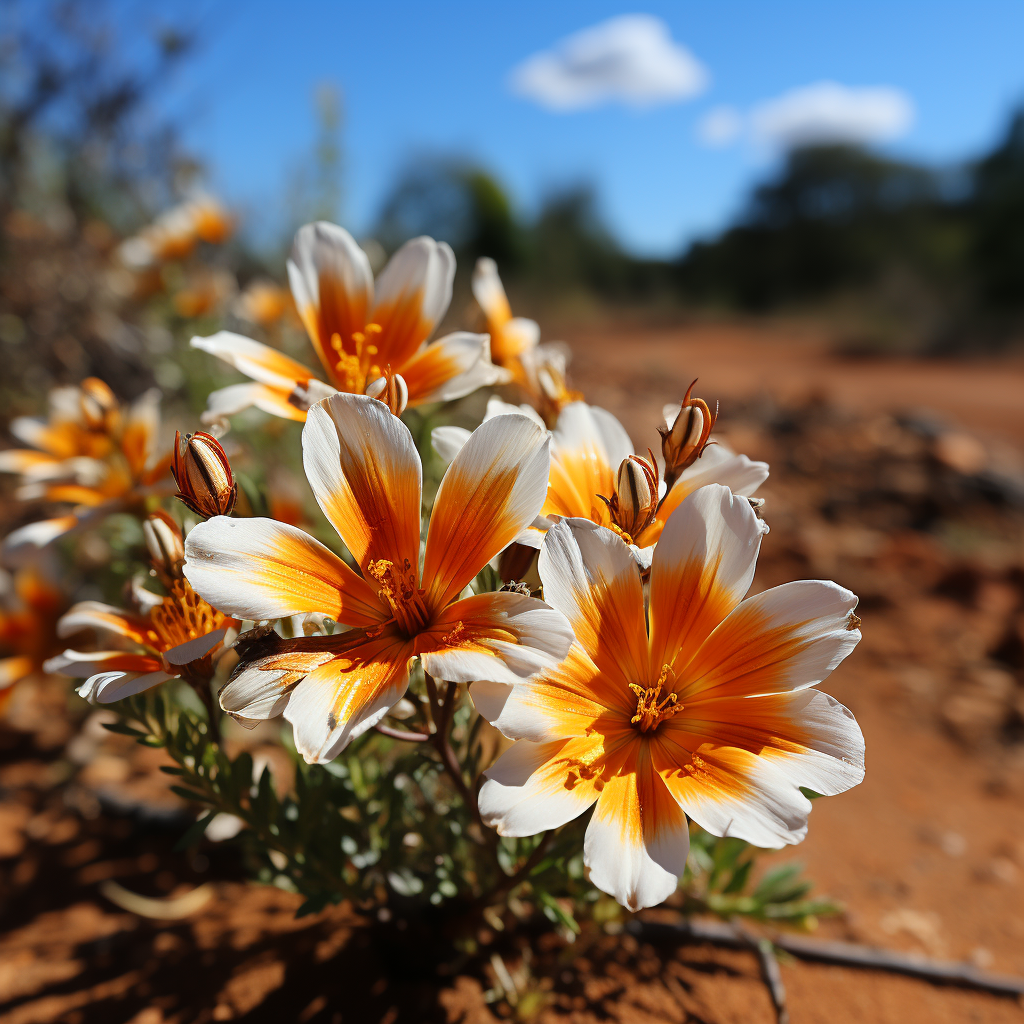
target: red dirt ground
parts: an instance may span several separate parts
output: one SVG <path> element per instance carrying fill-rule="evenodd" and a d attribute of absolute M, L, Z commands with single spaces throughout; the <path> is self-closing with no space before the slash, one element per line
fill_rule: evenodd
<path fill-rule="evenodd" d="M 1024 362 L 935 362 L 841 360 L 808 329 L 753 325 L 568 333 L 576 354 L 573 381 L 591 400 L 621 416 L 638 448 L 653 445 L 661 403 L 678 398 L 694 375 L 700 377 L 699 395 L 723 400 L 722 434 L 736 447 L 772 462 L 773 475 L 763 492 L 770 524 L 755 589 L 806 576 L 833 578 L 861 594 L 864 642 L 824 687 L 854 710 L 868 739 L 867 781 L 849 794 L 816 803 L 806 843 L 769 859 L 804 862 L 818 892 L 841 899 L 849 909 L 842 918 L 824 923 L 819 934 L 971 962 L 993 971 L 1024 975 L 1024 683 L 1014 644 L 1024 638 L 1024 512 L 979 494 L 972 482 L 979 470 L 1016 474 L 1024 457 Z M 517 1006 L 484 1000 L 495 974 L 486 957 L 439 977 L 415 977 L 416 956 L 407 949 L 384 954 L 350 913 L 341 908 L 296 921 L 292 895 L 239 883 L 237 864 L 216 847 L 193 857 L 169 854 L 175 831 L 138 827 L 101 811 L 86 784 L 62 788 L 60 760 L 8 732 L 0 754 L 0 899 L 5 923 L 0 942 L 0 1024 L 205 1021 L 418 1022 L 477 1024 L 508 1018 L 555 1022 L 757 1024 L 775 1019 L 753 955 L 701 947 L 658 949 L 598 930 L 568 947 L 553 935 L 520 936 L 494 945 L 522 991 Z M 793 1024 L 1024 1022 L 1021 1002 L 874 972 L 788 962 L 781 966 Z M 97 887 L 107 877 L 145 893 L 177 892 L 212 878 L 216 895 L 185 922 L 157 922 L 126 913 L 103 898 Z M 92 762 L 93 784 L 151 785 L 152 773 L 129 778 L 114 749 Z M 895 423 L 889 413 L 931 409 L 955 427 L 937 437 Z M 45 745 L 58 751 L 70 734 L 56 713 Z"/>

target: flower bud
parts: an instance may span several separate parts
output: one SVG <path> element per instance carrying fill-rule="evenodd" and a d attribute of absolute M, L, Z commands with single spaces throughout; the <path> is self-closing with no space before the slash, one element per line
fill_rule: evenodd
<path fill-rule="evenodd" d="M 222 447 L 214 437 L 204 432 L 191 433 L 183 436 L 177 431 L 172 469 L 172 474 L 179 491 L 177 497 L 194 513 L 204 518 L 230 514 L 235 505 L 237 489 L 228 459 Z"/>
<path fill-rule="evenodd" d="M 619 527 L 633 538 L 639 535 L 653 518 L 658 506 L 658 474 L 652 457 L 650 462 L 634 454 L 621 462 L 617 475 L 614 517 Z"/>
<path fill-rule="evenodd" d="M 97 378 L 89 377 L 80 384 L 80 408 L 83 422 L 90 431 L 113 433 L 116 429 L 119 417 L 119 407 L 117 399 L 107 384 Z"/>
<path fill-rule="evenodd" d="M 180 529 L 171 517 L 161 509 L 150 515 L 143 523 L 143 534 L 153 567 L 159 575 L 167 579 L 181 577 L 181 567 L 185 559 L 184 540 Z"/>
<path fill-rule="evenodd" d="M 659 429 L 662 436 L 662 450 L 665 461 L 666 475 L 675 477 L 699 458 L 708 443 L 708 439 L 717 419 L 717 410 L 713 413 L 703 400 L 690 398 L 696 379 L 688 389 L 672 424 Z"/>
<path fill-rule="evenodd" d="M 408 403 L 408 388 L 404 379 L 400 374 L 392 373 L 389 366 L 385 374 L 368 384 L 365 390 L 365 394 L 380 401 L 389 408 L 394 415 L 399 416 L 405 411 Z"/>

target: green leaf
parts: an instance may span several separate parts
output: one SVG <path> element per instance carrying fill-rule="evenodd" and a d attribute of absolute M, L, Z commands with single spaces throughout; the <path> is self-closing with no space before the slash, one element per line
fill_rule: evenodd
<path fill-rule="evenodd" d="M 181 837 L 175 845 L 174 852 L 181 852 L 198 843 L 202 837 L 211 820 L 216 816 L 218 812 L 214 809 L 200 815 L 196 820 Z"/>

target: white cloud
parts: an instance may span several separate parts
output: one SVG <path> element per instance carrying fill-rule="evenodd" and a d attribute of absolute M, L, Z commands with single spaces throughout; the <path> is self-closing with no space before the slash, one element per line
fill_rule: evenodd
<path fill-rule="evenodd" d="M 528 58 L 511 72 L 508 85 L 514 93 L 532 99 L 551 110 L 562 112 L 592 107 L 614 101 L 638 107 L 683 100 L 696 95 L 705 88 L 708 78 L 706 70 L 689 51 L 673 40 L 664 21 L 649 15 L 622 15 L 576 33 L 562 41 L 555 49 L 538 53 Z"/>
<path fill-rule="evenodd" d="M 890 87 L 852 88 L 833 82 L 818 82 L 757 105 L 750 114 L 750 130 L 755 141 L 769 147 L 786 149 L 804 145 L 833 142 L 872 143 L 894 139 L 905 133 L 913 121 L 914 109 L 911 99 L 901 91 Z"/>
<path fill-rule="evenodd" d="M 739 137 L 744 129 L 744 121 L 742 115 L 732 106 L 719 106 L 708 112 L 701 120 L 698 126 L 698 136 L 701 142 L 708 147 L 717 148 L 727 146 Z"/>

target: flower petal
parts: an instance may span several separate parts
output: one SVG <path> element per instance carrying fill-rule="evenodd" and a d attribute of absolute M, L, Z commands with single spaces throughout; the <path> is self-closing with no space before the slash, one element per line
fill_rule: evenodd
<path fill-rule="evenodd" d="M 499 275 L 496 262 L 491 257 L 480 257 L 476 262 L 472 276 L 471 286 L 474 297 L 484 312 L 490 328 L 502 325 L 511 319 L 511 310 L 506 293 Z"/>
<path fill-rule="evenodd" d="M 430 402 L 450 401 L 464 396 L 481 387 L 490 386 L 504 379 L 504 371 L 490 362 L 488 335 L 455 332 L 424 346 L 399 368 L 408 387 L 409 405 L 414 406 Z"/>
<path fill-rule="evenodd" d="M 760 525 L 746 499 L 736 497 L 723 485 L 709 485 L 692 494 L 669 519 L 654 554 L 650 580 L 650 600 L 651 666 L 671 665 L 677 679 L 707 636 L 739 603 L 752 581 L 762 533 Z"/>
<path fill-rule="evenodd" d="M 9 565 L 21 565 L 37 556 L 40 549 L 94 518 L 91 514 L 98 511 L 94 507 L 79 515 L 69 515 L 30 523 L 13 531 L 5 538 L 0 546 L 0 560 Z"/>
<path fill-rule="evenodd" d="M 482 680 L 511 683 L 527 678 L 540 670 L 552 668 L 567 655 L 573 639 L 571 627 L 563 615 L 540 600 L 510 592 L 496 592 L 472 596 L 449 605 L 416 640 L 424 670 L 437 678 L 457 683 L 467 683 Z"/>
<path fill-rule="evenodd" d="M 160 427 L 160 411 L 161 393 L 158 388 L 151 388 L 134 401 L 127 410 L 121 436 L 121 448 L 135 478 L 139 478 L 151 458 Z"/>
<path fill-rule="evenodd" d="M 635 771 L 626 771 L 609 779 L 603 789 L 585 836 L 584 860 L 589 869 L 591 883 L 613 896 L 631 912 L 661 903 L 673 893 L 684 870 L 689 848 L 689 833 L 685 815 L 652 765 L 648 745 L 638 746 Z"/>
<path fill-rule="evenodd" d="M 766 591 L 744 601 L 705 639 L 686 671 L 686 685 L 679 694 L 687 703 L 712 698 L 782 692 L 812 686 L 822 681 L 854 648 L 862 637 L 853 616 L 858 599 L 853 593 L 829 581 L 795 581 Z M 664 539 L 656 550 L 655 560 L 663 549 Z"/>
<path fill-rule="evenodd" d="M 98 673 L 90 677 L 78 687 L 76 692 L 91 703 L 109 704 L 144 691 L 170 679 L 175 677 L 161 670 L 140 674 L 136 674 L 113 671 Z"/>
<path fill-rule="evenodd" d="M 82 601 L 73 606 L 57 623 L 57 635 L 63 638 L 85 629 L 92 629 L 110 632 L 128 639 L 141 646 L 152 646 L 156 636 L 149 619 L 142 616 L 130 614 L 115 607 L 94 601 Z"/>
<path fill-rule="evenodd" d="M 11 687 L 17 682 L 31 673 L 35 667 L 33 659 L 27 656 L 13 656 L 0 659 L 0 691 L 4 691 Z"/>
<path fill-rule="evenodd" d="M 288 393 L 298 385 L 316 376 L 311 370 L 278 350 L 236 333 L 221 331 L 211 336 L 191 338 L 191 346 L 216 356 L 256 381 L 276 390 Z"/>
<path fill-rule="evenodd" d="M 633 452 L 632 442 L 614 416 L 604 410 L 589 406 L 582 402 L 573 402 L 566 405 L 559 414 L 552 440 L 551 487 L 544 509 L 544 514 L 586 518 L 604 524 L 611 522 L 606 507 L 598 495 L 610 498 L 615 492 L 616 472 L 621 461 Z"/>
<path fill-rule="evenodd" d="M 574 774 L 571 784 L 567 784 L 572 766 L 589 763 L 601 755 L 602 741 L 598 735 L 543 743 L 519 740 L 484 773 L 486 778 L 478 797 L 481 816 L 485 824 L 496 829 L 500 836 L 519 837 L 533 835 L 551 828 L 556 828 L 579 816 L 598 798 L 598 777 L 582 778 Z"/>
<path fill-rule="evenodd" d="M 320 220 L 304 226 L 297 232 L 287 269 L 292 292 L 298 311 L 321 362 L 331 376 L 336 360 L 332 347 L 332 337 L 337 334 L 342 345 L 351 345 L 352 334 L 364 329 L 373 299 L 373 276 L 367 256 L 345 229 Z"/>
<path fill-rule="evenodd" d="M 418 566 L 422 466 L 409 429 L 380 402 L 366 396 L 337 393 L 311 409 L 302 437 L 305 472 L 321 509 L 338 532 L 361 569 L 365 570 L 371 560 L 387 559 L 399 566 L 408 559 L 413 571 Z"/>
<path fill-rule="evenodd" d="M 471 436 L 471 430 L 457 426 L 445 425 L 434 428 L 431 433 L 431 443 L 435 452 L 446 465 L 450 464 Z"/>
<path fill-rule="evenodd" d="M 382 331 L 378 341 L 378 363 L 382 366 L 389 362 L 396 368 L 404 365 L 430 336 L 448 308 L 451 299 L 455 268 L 455 257 L 449 245 L 421 235 L 405 243 L 393 256 L 377 279 L 375 301 L 369 319 L 380 326 Z"/>
<path fill-rule="evenodd" d="M 497 396 L 491 396 L 488 400 L 485 413 L 484 420 L 488 420 L 502 414 L 522 414 L 543 428 L 547 429 L 544 420 L 532 407 L 526 404 L 513 405 L 504 401 Z"/>
<path fill-rule="evenodd" d="M 237 618 L 257 621 L 319 611 L 346 625 L 372 625 L 386 616 L 373 588 L 337 556 L 318 541 L 295 527 L 264 518 L 238 519 L 218 516 L 196 526 L 186 538 L 184 574 L 195 591 L 213 606 Z"/>
<path fill-rule="evenodd" d="M 650 676 L 647 635 L 642 583 L 636 562 L 626 544 L 613 532 L 584 519 L 565 519 L 548 529 L 539 557 L 538 565 L 546 600 L 568 618 L 577 640 L 604 675 L 620 684 L 624 698 L 629 694 L 628 683 L 644 683 Z"/>
<path fill-rule="evenodd" d="M 470 693 L 478 712 L 504 735 L 512 739 L 525 739 L 541 742 L 584 736 L 595 729 L 609 726 L 609 705 L 617 711 L 612 715 L 620 722 L 634 710 L 623 698 L 620 687 L 607 680 L 579 644 L 573 644 L 565 661 L 525 681 L 514 684 L 489 681 L 473 682 Z"/>
<path fill-rule="evenodd" d="M 674 797 L 690 818 L 712 835 L 737 837 L 762 848 L 774 848 L 800 842 L 805 836 L 811 803 L 772 760 L 741 748 L 705 744 L 693 753 L 671 743 L 677 733 L 659 729 L 657 740 L 651 746 L 655 766 Z"/>
<path fill-rule="evenodd" d="M 797 787 L 803 786 L 823 795 L 835 795 L 851 788 L 863 780 L 865 745 L 863 735 L 852 713 L 832 697 L 815 689 L 804 689 L 791 692 L 754 697 L 724 697 L 686 705 L 684 712 L 665 722 L 657 734 L 666 740 L 665 751 L 670 752 L 669 743 L 690 751 L 700 750 L 704 744 L 741 748 L 769 760 Z"/>
<path fill-rule="evenodd" d="M 684 471 L 660 506 L 654 521 L 640 536 L 639 543 L 645 546 L 656 544 L 666 521 L 686 497 L 701 487 L 713 483 L 725 485 L 736 495 L 752 496 L 770 475 L 768 463 L 750 460 L 747 456 L 734 454 L 726 447 L 716 444 L 708 447 L 698 460 Z"/>
<path fill-rule="evenodd" d="M 437 493 L 430 520 L 424 560 L 423 582 L 429 606 L 439 611 L 465 587 L 488 562 L 534 521 L 544 500 L 549 469 L 548 438 L 546 432 L 522 415 L 499 416 L 479 426 L 448 468 Z"/>
<path fill-rule="evenodd" d="M 184 666 L 201 659 L 214 650 L 223 641 L 229 627 L 225 627 L 191 639 L 164 651 L 163 656 L 166 663 L 171 666 Z"/>
<path fill-rule="evenodd" d="M 75 677 L 90 677 L 98 671 L 125 673 L 148 673 L 161 671 L 163 667 L 159 658 L 153 655 L 129 653 L 122 651 L 103 651 L 81 652 L 68 649 L 44 662 L 44 672 Z"/>
<path fill-rule="evenodd" d="M 339 755 L 346 745 L 380 721 L 405 693 L 408 685 L 408 668 L 413 646 L 402 637 L 387 633 L 350 650 L 345 656 L 332 659 L 306 676 L 291 693 L 283 715 L 293 726 L 296 749 L 308 763 L 324 763 Z"/>
<path fill-rule="evenodd" d="M 44 480 L 63 474 L 65 470 L 65 462 L 44 452 L 27 449 L 10 449 L 0 452 L 0 472 L 20 474 L 34 480 Z"/>

